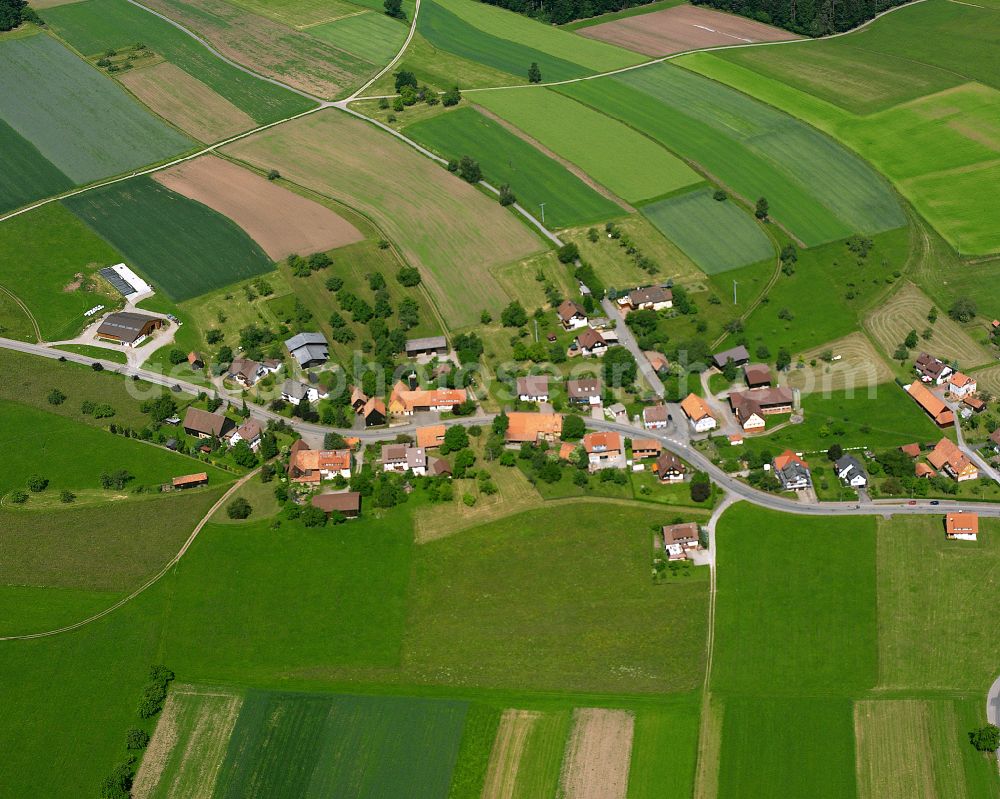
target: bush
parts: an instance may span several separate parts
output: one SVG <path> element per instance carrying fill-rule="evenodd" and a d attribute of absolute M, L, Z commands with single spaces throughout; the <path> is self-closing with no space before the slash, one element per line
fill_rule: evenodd
<path fill-rule="evenodd" d="M 34 493 L 39 493 L 43 491 L 47 488 L 49 482 L 48 479 L 34 473 L 27 478 L 26 484 L 30 491 Z"/>
<path fill-rule="evenodd" d="M 419 271 L 416 267 L 402 266 L 397 272 L 396 277 L 398 282 L 405 287 L 412 287 L 418 285 L 421 281 L 421 276 Z"/>
<path fill-rule="evenodd" d="M 107 778 L 101 783 L 101 799 L 130 799 L 134 776 L 134 761 L 130 760 L 117 766 Z"/>
<path fill-rule="evenodd" d="M 174 673 L 162 665 L 155 665 L 150 668 L 149 679 L 143 690 L 138 709 L 138 715 L 142 718 L 150 718 L 161 710 L 166 699 L 168 683 L 174 679 Z"/>
<path fill-rule="evenodd" d="M 442 106 L 449 107 L 456 105 L 460 102 L 462 97 L 459 88 L 456 86 L 442 94 L 441 100 Z"/>
<path fill-rule="evenodd" d="M 145 730 L 131 726 L 126 733 L 126 749 L 131 750 L 142 750 L 146 748 L 149 742 L 150 738 L 149 734 Z"/>
<path fill-rule="evenodd" d="M 515 195 L 508 184 L 502 184 L 499 190 L 499 202 L 502 206 L 507 207 L 516 203 L 517 199 Z"/>
<path fill-rule="evenodd" d="M 240 497 L 231 501 L 227 507 L 227 514 L 230 519 L 239 520 L 246 519 L 252 514 L 252 507 L 248 501 L 244 498 Z"/>
<path fill-rule="evenodd" d="M 578 247 L 575 243 L 571 242 L 562 246 L 558 249 L 557 254 L 559 261 L 565 264 L 574 263 L 579 257 L 579 252 Z"/>
<path fill-rule="evenodd" d="M 273 181 L 281 177 L 279 172 L 275 169 L 270 169 L 267 174 L 267 180 Z"/>
<path fill-rule="evenodd" d="M 66 395 L 58 389 L 54 388 L 49 393 L 47 397 L 48 403 L 52 405 L 61 405 L 66 399 Z"/>
<path fill-rule="evenodd" d="M 64 490 L 60 492 L 60 502 L 65 504 L 69 504 L 75 501 L 76 495 L 71 492 L 72 491 Z"/>
<path fill-rule="evenodd" d="M 467 182 L 474 184 L 482 180 L 482 172 L 478 161 L 468 156 L 462 156 L 458 165 L 458 175 Z"/>
<path fill-rule="evenodd" d="M 23 491 L 18 490 L 13 492 L 7 497 L 11 502 L 15 504 L 24 504 L 28 499 L 28 494 Z"/>
<path fill-rule="evenodd" d="M 1000 746 L 1000 728 L 992 724 L 987 725 L 974 731 L 969 733 L 970 742 L 978 751 L 985 752 L 995 752 Z"/>
<path fill-rule="evenodd" d="M 313 528 L 326 526 L 327 521 L 327 516 L 325 512 L 317 507 L 310 505 L 303 509 L 299 517 L 305 527 Z"/>

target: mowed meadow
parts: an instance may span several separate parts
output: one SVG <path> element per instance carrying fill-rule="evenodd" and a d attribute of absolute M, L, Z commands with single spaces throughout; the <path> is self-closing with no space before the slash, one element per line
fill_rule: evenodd
<path fill-rule="evenodd" d="M 770 795 L 840 797 L 972 797 L 1000 795 L 994 765 L 968 745 L 967 732 L 979 724 L 983 698 L 996 666 L 987 639 L 969 634 L 983 622 L 968 609 L 967 588 L 993 566 L 993 520 L 978 543 L 946 542 L 941 517 L 812 519 L 784 515 L 742 504 L 727 511 L 720 524 L 715 650 L 710 684 L 715 711 L 703 717 L 702 739 L 719 747 L 717 770 L 709 763 L 699 764 L 699 792 L 714 785 L 719 797 Z M 906 701 L 885 694 L 906 687 Z M 932 630 L 927 628 L 927 614 L 938 608 Z"/>
<path fill-rule="evenodd" d="M 483 309 L 495 314 L 510 301 L 491 273 L 491 269 L 542 249 L 541 241 L 522 223 L 495 201 L 400 142 L 336 111 L 322 112 L 242 140 L 224 148 L 225 153 L 264 169 L 276 168 L 287 179 L 345 203 L 371 217 L 401 251 L 405 259 L 419 268 L 441 314 L 456 329 L 477 322 Z"/>

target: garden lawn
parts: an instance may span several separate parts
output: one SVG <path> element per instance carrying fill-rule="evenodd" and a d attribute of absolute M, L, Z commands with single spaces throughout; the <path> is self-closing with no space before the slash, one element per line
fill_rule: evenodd
<path fill-rule="evenodd" d="M 718 528 L 718 579 L 712 687 L 717 692 L 755 696 L 843 695 L 873 687 L 878 679 L 875 521 L 865 517 L 812 518 L 787 515 L 741 503 L 725 511 Z M 731 728 L 727 709 L 725 729 Z"/>
<path fill-rule="evenodd" d="M 443 157 L 457 160 L 465 154 L 479 160 L 485 179 L 495 186 L 509 185 L 520 203 L 534 213 L 544 202 L 546 224 L 551 228 L 560 228 L 600 221 L 623 213 L 621 208 L 595 191 L 557 162 L 549 158 L 496 122 L 467 107 L 405 127 L 406 134 Z"/>
<path fill-rule="evenodd" d="M 270 271 L 274 265 L 260 247 L 234 222 L 201 204 L 170 191 L 146 175 L 138 178 L 92 191 L 63 201 L 68 208 L 126 256 L 132 266 L 139 269 L 155 285 L 176 301 L 188 299 L 240 280 Z"/>
<path fill-rule="evenodd" d="M 213 484 L 226 482 L 231 478 L 223 472 L 207 467 L 193 459 L 147 443 L 115 435 L 70 419 L 7 400 L 0 400 L 0 413 L 5 423 L 0 433 L 0 446 L 6 454 L 0 465 L 0 495 L 15 490 L 26 490 L 25 481 L 29 475 L 40 475 L 49 481 L 47 491 L 29 498 L 28 508 L 35 504 L 35 500 L 52 502 L 51 497 L 62 490 L 100 489 L 100 473 L 125 468 L 135 477 L 128 487 L 142 486 L 152 488 L 169 482 L 174 477 L 206 470 Z"/>
<path fill-rule="evenodd" d="M 75 183 L 86 183 L 168 158 L 192 147 L 193 142 L 148 113 L 117 85 L 80 59 L 50 36 L 38 35 L 0 41 L 0 118 L 36 147 L 43 157 Z"/>
<path fill-rule="evenodd" d="M 266 169 L 275 168 L 287 179 L 341 201 L 371 218 L 399 249 L 404 259 L 420 269 L 425 285 L 450 327 L 456 328 L 477 323 L 484 308 L 496 316 L 510 300 L 490 272 L 491 268 L 539 251 L 543 245 L 527 228 L 494 200 L 401 143 L 336 110 L 316 114 L 230 145 L 224 151 Z"/>
<path fill-rule="evenodd" d="M 13 292 L 28 307 L 38 324 L 43 338 L 50 341 L 74 337 L 86 320 L 83 312 L 99 304 L 114 308 L 121 300 L 117 294 L 112 295 L 110 287 L 101 288 L 93 279 L 99 269 L 121 262 L 123 257 L 59 203 L 52 203 L 0 223 L 0 285 Z M 65 290 L 76 282 L 78 274 L 90 280 L 89 284 L 70 290 Z"/>
<path fill-rule="evenodd" d="M 671 240 L 705 272 L 711 274 L 731 270 L 774 257 L 774 247 L 770 239 L 748 213 L 730 200 L 716 201 L 710 188 L 704 188 L 642 206 L 642 212 L 664 236 Z"/>
<path fill-rule="evenodd" d="M 346 51 L 375 64 L 387 63 L 399 50 L 406 38 L 407 26 L 381 13 L 370 12 L 360 14 L 354 13 L 338 20 L 308 28 L 309 34 L 328 42 Z"/>
<path fill-rule="evenodd" d="M 814 797 L 818 799 L 852 799 L 856 796 L 853 710 L 850 699 L 727 699 L 725 705 L 718 795 L 720 799 L 735 799 L 739 797 Z"/>
<path fill-rule="evenodd" d="M 1000 145 L 1000 132 L 994 122 L 1000 112 L 1000 90 L 976 83 L 967 83 L 865 116 L 857 116 L 823 99 L 715 55 L 703 53 L 685 57 L 679 61 L 685 67 L 729 85 L 800 118 L 844 142 L 879 169 L 956 250 L 964 254 L 988 254 L 1000 250 L 1000 235 L 991 221 L 996 218 L 998 204 L 991 189 L 997 178 L 996 150 Z M 897 142 L 906 140 L 909 146 L 901 148 Z"/>
<path fill-rule="evenodd" d="M 109 49 L 126 47 L 140 41 L 262 124 L 301 112 L 313 106 L 311 101 L 274 84 L 255 78 L 219 58 L 200 43 L 168 22 L 125 0 L 86 0 L 45 9 L 45 19 L 56 33 L 85 55 L 95 56 Z"/>
<path fill-rule="evenodd" d="M 862 160 L 831 139 L 787 115 L 723 86 L 666 63 L 614 76 L 562 86 L 559 91 L 619 119 L 656 140 L 675 153 L 700 165 L 704 170 L 751 203 L 761 196 L 768 198 L 771 217 L 809 246 L 846 237 L 852 233 L 873 233 L 904 226 L 906 217 L 887 183 Z"/>
<path fill-rule="evenodd" d="M 42 155 L 36 147 L 7 124 L 0 119 L 0 148 L 5 154 L 5 169 L 0 172 L 0 212 L 11 210 L 35 200 L 60 193 L 72 187 L 74 182 Z"/>
<path fill-rule="evenodd" d="M 596 180 L 629 202 L 648 200 L 702 182 L 702 178 L 682 161 L 627 125 L 548 89 L 515 89 L 503 91 L 476 92 L 474 100 L 492 111 L 588 173 Z"/>

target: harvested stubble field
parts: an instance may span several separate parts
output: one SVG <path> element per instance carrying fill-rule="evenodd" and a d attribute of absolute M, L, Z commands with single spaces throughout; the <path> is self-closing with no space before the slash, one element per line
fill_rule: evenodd
<path fill-rule="evenodd" d="M 74 182 L 85 183 L 176 155 L 192 147 L 193 142 L 147 112 L 116 84 L 76 56 L 51 36 L 38 34 L 0 41 L 0 118 L 38 149 L 40 153 Z"/>
<path fill-rule="evenodd" d="M 574 712 L 574 725 L 568 744 L 561 777 L 561 795 L 571 799 L 624 799 L 626 794 L 634 728 L 634 716 L 628 711 L 599 708 L 580 708 Z"/>
<path fill-rule="evenodd" d="M 702 182 L 702 178 L 680 159 L 621 122 L 549 89 L 513 89 L 509 90 L 476 92 L 475 101 L 504 119 L 589 174 L 593 179 L 629 202 L 640 202 Z M 606 157 L 609 152 L 615 152 L 613 160 Z"/>
<path fill-rule="evenodd" d="M 206 206 L 175 193 L 148 176 L 142 176 L 62 200 L 63 204 L 128 258 L 130 265 L 142 272 L 153 284 L 175 301 L 183 301 L 234 282 L 270 271 L 274 265 L 266 254 L 236 223 Z"/>
<path fill-rule="evenodd" d="M 293 29 L 220 0 L 148 0 L 151 7 L 201 35 L 227 57 L 256 71 L 312 95 L 329 99 L 339 96 L 377 70 L 376 64 L 351 54 L 305 32 Z"/>
<path fill-rule="evenodd" d="M 156 65 L 122 74 L 119 80 L 146 105 L 175 125 L 201 141 L 211 143 L 253 128 L 257 125 L 253 118 L 207 85 L 171 62 L 162 62 Z"/>
<path fill-rule="evenodd" d="M 668 239 L 675 243 L 706 275 L 729 271 L 775 257 L 775 248 L 768 236 L 746 211 L 730 200 L 720 202 L 715 200 L 710 189 L 704 188 L 642 206 L 642 213 Z"/>
<path fill-rule="evenodd" d="M 894 373 L 864 333 L 856 332 L 842 338 L 800 353 L 795 358 L 796 365 L 787 373 L 786 382 L 788 386 L 808 392 L 850 391 L 893 381 Z M 821 358 L 827 352 L 840 359 L 828 362 Z M 804 363 L 803 368 L 797 368 L 800 361 Z M 816 366 L 810 365 L 815 360 Z"/>
<path fill-rule="evenodd" d="M 936 322 L 931 326 L 927 317 L 933 305 L 932 301 L 914 284 L 906 282 L 890 297 L 869 314 L 865 321 L 865 326 L 889 358 L 902 343 L 912 329 L 920 333 L 929 327 L 933 331 L 930 340 L 920 340 L 917 350 L 926 351 L 946 361 L 956 361 L 964 370 L 992 362 L 994 357 L 984 346 L 976 342 L 964 328 L 940 311 Z"/>
<path fill-rule="evenodd" d="M 215 93 L 263 124 L 306 110 L 312 106 L 312 102 L 284 88 L 249 75 L 219 58 L 200 43 L 168 22 L 125 0 L 84 0 L 63 5 L 46 12 L 45 18 L 56 33 L 85 55 L 94 56 L 109 49 L 122 49 L 140 41 L 183 71 L 192 79 L 204 83 Z M 211 105 L 222 108 L 218 100 L 212 100 Z M 184 103 L 193 102 L 185 96 Z"/>
<path fill-rule="evenodd" d="M 420 268 L 424 281 L 449 324 L 456 328 L 476 323 L 485 308 L 495 315 L 509 302 L 506 294 L 491 274 L 491 269 L 542 249 L 538 239 L 499 204 L 403 144 L 338 111 L 322 112 L 226 146 L 225 152 L 264 169 L 277 168 L 285 178 L 343 202 L 372 217 L 412 264 Z"/>
<path fill-rule="evenodd" d="M 225 759 L 231 735 L 243 703 L 243 696 L 230 691 L 182 685 L 171 686 L 168 699 L 159 718 L 132 789 L 132 799 L 212 799 L 220 770 Z"/>
<path fill-rule="evenodd" d="M 888 183 L 860 158 L 830 138 L 786 114 L 723 85 L 669 64 L 658 64 L 618 75 L 561 86 L 559 91 L 627 123 L 679 155 L 699 164 L 705 171 L 750 202 L 763 195 L 770 201 L 770 216 L 808 246 L 838 240 L 859 232 L 874 233 L 905 226 L 906 218 Z"/>
<path fill-rule="evenodd" d="M 854 706 L 858 799 L 910 799 L 915 796 L 930 799 L 963 799 L 968 796 L 962 753 L 958 747 L 969 748 L 963 741 L 953 703 L 949 700 L 889 699 L 859 701 Z"/>
<path fill-rule="evenodd" d="M 306 254 L 330 250 L 361 241 L 364 237 L 358 229 L 329 209 L 229 161 L 208 155 L 154 174 L 154 179 L 171 190 L 210 207 L 237 224 L 274 260 L 280 260 L 293 253 Z"/>
<path fill-rule="evenodd" d="M 697 49 L 755 42 L 784 41 L 801 38 L 787 31 L 742 17 L 705 8 L 685 4 L 662 10 L 585 27 L 580 30 L 581 35 L 603 41 L 650 56 L 660 56 Z"/>

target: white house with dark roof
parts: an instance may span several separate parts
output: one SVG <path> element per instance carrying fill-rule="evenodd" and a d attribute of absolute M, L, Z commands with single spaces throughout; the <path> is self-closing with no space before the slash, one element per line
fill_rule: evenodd
<path fill-rule="evenodd" d="M 588 326 L 589 323 L 587 314 L 583 307 L 571 300 L 564 300 L 556 310 L 560 323 L 565 330 L 573 330 Z"/>

